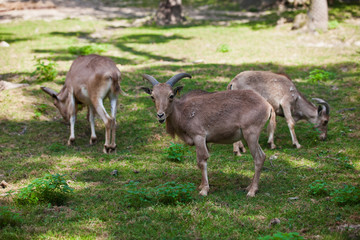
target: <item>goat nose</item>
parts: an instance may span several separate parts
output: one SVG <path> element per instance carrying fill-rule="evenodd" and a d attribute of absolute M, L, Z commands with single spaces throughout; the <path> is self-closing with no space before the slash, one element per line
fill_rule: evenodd
<path fill-rule="evenodd" d="M 164 115 L 164 113 L 159 113 L 157 114 L 158 118 L 162 118 Z"/>

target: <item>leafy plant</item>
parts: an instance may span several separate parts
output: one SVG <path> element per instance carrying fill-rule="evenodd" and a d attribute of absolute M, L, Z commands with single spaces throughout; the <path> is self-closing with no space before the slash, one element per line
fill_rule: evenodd
<path fill-rule="evenodd" d="M 217 50 L 219 52 L 225 53 L 230 51 L 230 49 L 229 45 L 225 44 L 223 44 L 219 46 Z"/>
<path fill-rule="evenodd" d="M 153 201 L 151 194 L 147 189 L 143 189 L 139 188 L 139 182 L 131 181 L 129 183 L 125 185 L 128 189 L 126 191 L 125 198 L 124 196 L 124 201 L 127 206 L 136 207 L 136 208 L 148 205 Z"/>
<path fill-rule="evenodd" d="M 328 195 L 329 193 L 329 185 L 325 182 L 322 180 L 316 180 L 310 184 L 309 187 L 309 193 L 312 195 L 316 195 L 321 196 Z"/>
<path fill-rule="evenodd" d="M 66 151 L 67 147 L 60 143 L 54 143 L 50 145 L 49 150 L 53 152 L 62 152 Z"/>
<path fill-rule="evenodd" d="M 344 188 L 336 189 L 330 194 L 333 198 L 332 197 L 332 201 L 336 202 L 339 205 L 343 205 L 350 204 L 348 205 L 355 204 L 359 204 L 360 202 L 360 189 L 354 186 L 345 184 L 343 187 Z"/>
<path fill-rule="evenodd" d="M 355 168 L 353 164 L 349 158 L 350 157 L 344 156 L 342 157 L 338 157 L 335 159 L 339 160 L 335 163 L 339 164 L 340 167 L 347 169 L 355 169 Z"/>
<path fill-rule="evenodd" d="M 176 182 L 168 182 L 164 184 L 157 186 L 153 188 L 144 189 L 139 187 L 139 182 L 132 181 L 126 185 L 127 188 L 124 200 L 127 206 L 136 207 L 142 207 L 146 206 L 150 204 L 176 204 L 185 203 L 193 200 L 192 193 L 194 192 L 195 188 L 194 184 L 192 183 L 177 184 Z"/>
<path fill-rule="evenodd" d="M 168 182 L 164 184 L 160 185 L 155 188 L 155 196 L 156 200 L 160 203 L 166 204 L 170 204 L 185 203 L 190 201 L 193 200 L 192 195 L 195 189 L 195 185 L 193 183 L 177 184 L 178 183 L 171 181 L 173 182 Z"/>
<path fill-rule="evenodd" d="M 169 147 L 165 149 L 165 157 L 170 160 L 178 162 L 183 162 L 185 158 L 185 156 L 189 151 L 185 148 L 183 144 L 179 144 L 171 142 L 170 146 Z"/>
<path fill-rule="evenodd" d="M 329 21 L 328 24 L 328 28 L 330 29 L 334 29 L 338 27 L 339 26 L 339 22 L 336 20 L 332 20 L 334 21 Z"/>
<path fill-rule="evenodd" d="M 19 214 L 10 210 L 10 208 L 5 206 L 0 206 L 0 228 L 10 225 L 11 226 L 15 226 L 21 224 L 22 220 L 23 221 Z"/>
<path fill-rule="evenodd" d="M 316 83 L 320 81 L 324 81 L 329 80 L 335 78 L 336 75 L 334 73 L 319 69 L 314 69 L 316 70 L 311 71 L 309 75 L 308 80 L 313 83 Z"/>
<path fill-rule="evenodd" d="M 72 46 L 68 48 L 69 53 L 75 55 L 83 55 L 96 54 L 100 54 L 104 52 L 108 51 L 108 47 L 106 45 L 92 44 L 93 45 L 88 45 L 80 47 Z"/>
<path fill-rule="evenodd" d="M 49 106 L 46 104 L 39 104 L 41 105 L 36 105 L 36 107 L 34 111 L 34 114 L 36 119 L 40 118 L 43 113 L 45 113 Z"/>
<path fill-rule="evenodd" d="M 46 174 L 43 178 L 39 178 L 34 180 L 27 186 L 19 190 L 14 199 L 17 204 L 25 205 L 26 204 L 36 204 L 40 202 L 43 203 L 50 203 L 54 205 L 60 205 L 64 204 L 67 198 L 67 194 L 73 192 L 73 188 L 69 187 L 66 181 L 62 175 L 58 174 L 50 175 L 52 174 Z"/>
<path fill-rule="evenodd" d="M 47 61 L 47 63 L 44 61 L 40 59 L 36 59 L 35 57 L 36 62 L 35 66 L 36 68 L 34 72 L 32 72 L 31 76 L 35 76 L 39 82 L 52 81 L 55 79 L 58 73 L 58 72 L 56 69 L 57 64 L 54 62 L 50 60 Z"/>
<path fill-rule="evenodd" d="M 272 235 L 267 235 L 263 237 L 260 237 L 257 239 L 262 240 L 304 240 L 304 239 L 300 234 L 296 232 L 293 232 L 287 233 L 278 232 Z"/>

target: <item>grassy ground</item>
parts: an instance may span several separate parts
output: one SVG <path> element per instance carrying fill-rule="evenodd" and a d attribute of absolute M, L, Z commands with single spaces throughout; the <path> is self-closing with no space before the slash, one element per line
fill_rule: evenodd
<path fill-rule="evenodd" d="M 0 189 L 0 205 L 9 207 L 23 219 L 20 225 L 2 227 L 0 239 L 253 239 L 278 232 L 297 232 L 306 239 L 347 239 L 354 236 L 354 231 L 340 232 L 339 227 L 348 224 L 360 224 L 360 204 L 338 206 L 329 196 L 309 196 L 310 184 L 316 180 L 323 180 L 335 189 L 347 184 L 359 187 L 360 155 L 359 103 L 360 99 L 359 66 L 360 36 L 359 19 L 351 18 L 340 22 L 336 28 L 326 33 L 315 35 L 302 34 L 289 31 L 290 25 L 275 28 L 265 22 L 247 24 L 231 23 L 227 26 L 216 26 L 205 24 L 163 28 L 151 27 L 128 28 L 118 27 L 116 20 L 83 21 L 72 19 L 53 21 L 25 21 L 0 25 L 0 38 L 12 46 L 0 50 L 0 68 L 1 80 L 30 83 L 29 87 L 0 92 L 0 180 L 4 180 L 10 185 L 5 189 Z M 303 149 L 293 149 L 285 120 L 279 117 L 276 138 L 277 149 L 271 151 L 266 145 L 266 133 L 262 134 L 260 141 L 268 158 L 273 155 L 273 161 L 266 161 L 261 177 L 260 189 L 255 198 L 247 198 L 244 189 L 250 182 L 254 166 L 250 154 L 246 153 L 241 157 L 233 157 L 231 145 L 210 145 L 211 156 L 208 162 L 210 188 L 210 195 L 204 199 L 193 192 L 194 201 L 180 205 L 148 204 L 143 207 L 128 207 L 124 200 L 128 181 L 139 181 L 139 189 L 150 189 L 169 181 L 199 184 L 201 175 L 196 166 L 195 149 L 190 147 L 184 162 L 178 163 L 165 159 L 163 154 L 171 141 L 180 142 L 167 136 L 164 127 L 157 122 L 152 100 L 138 88 L 149 85 L 140 78 L 143 73 L 151 74 L 162 82 L 178 72 L 189 72 L 194 78 L 181 80 L 185 93 L 196 88 L 211 91 L 225 90 L 228 83 L 235 75 L 244 70 L 268 70 L 287 73 L 295 82 L 299 90 L 310 99 L 316 97 L 326 99 L 332 108 L 327 141 L 319 141 L 314 127 L 304 122 L 296 124 L 296 132 Z M 79 113 L 75 131 L 77 139 L 74 146 L 66 146 L 69 130 L 52 104 L 51 99 L 40 90 L 40 85 L 60 90 L 66 73 L 75 57 L 68 53 L 68 47 L 86 45 L 92 43 L 106 44 L 108 51 L 102 54 L 113 58 L 123 75 L 122 87 L 130 96 L 121 96 L 117 120 L 117 153 L 109 155 L 103 154 L 104 126 L 98 118 L 96 129 L 99 141 L 95 146 L 89 146 L 90 131 L 85 109 Z M 66 174 L 69 185 L 75 189 L 68 202 L 60 207 L 48 205 L 18 206 L 5 193 L 10 190 L 16 191 L 37 178 L 43 177 L 47 173 Z M 40 82 L 29 75 L 35 70 L 35 58 L 54 60 L 58 65 L 59 76 L 52 82 Z M 310 70 L 321 69 L 337 74 L 334 79 L 313 84 L 307 80 Z M 280 224 L 270 225 L 270 220 L 279 218 Z M 112 170 L 119 170 L 116 176 L 111 175 Z"/>

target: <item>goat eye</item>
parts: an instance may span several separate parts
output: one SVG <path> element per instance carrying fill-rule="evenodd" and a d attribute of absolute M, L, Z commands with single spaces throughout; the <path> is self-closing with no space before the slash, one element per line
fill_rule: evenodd
<path fill-rule="evenodd" d="M 168 97 L 171 99 L 175 98 L 174 97 L 174 95 L 172 94 Z"/>

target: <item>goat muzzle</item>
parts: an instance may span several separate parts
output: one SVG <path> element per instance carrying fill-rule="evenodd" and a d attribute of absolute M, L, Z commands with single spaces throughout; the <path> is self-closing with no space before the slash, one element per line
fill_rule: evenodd
<path fill-rule="evenodd" d="M 157 113 L 157 117 L 159 122 L 161 123 L 165 122 L 166 118 L 166 117 L 165 113 Z"/>

